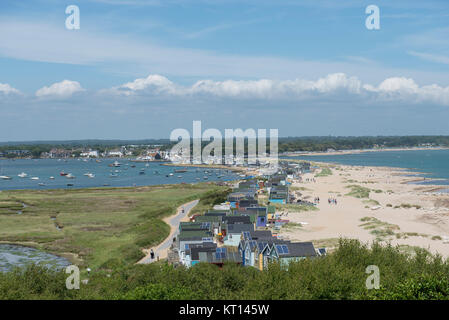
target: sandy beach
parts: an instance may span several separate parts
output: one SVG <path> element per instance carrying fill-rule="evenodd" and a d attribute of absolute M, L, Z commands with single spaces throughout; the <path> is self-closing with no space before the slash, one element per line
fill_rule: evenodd
<path fill-rule="evenodd" d="M 410 250 L 414 245 L 427 249 L 433 253 L 439 253 L 445 257 L 449 257 L 449 194 L 439 193 L 441 186 L 409 184 L 410 182 L 424 179 L 417 176 L 405 176 L 415 174 L 398 168 L 374 167 L 364 167 L 326 164 L 320 163 L 321 168 L 304 175 L 302 182 L 293 182 L 291 190 L 301 194 L 301 198 L 312 202 L 318 196 L 321 202 L 317 204 L 318 210 L 312 211 L 294 212 L 290 209 L 286 218 L 293 222 L 289 227 L 282 227 L 280 234 L 283 238 L 298 241 L 313 241 L 316 245 L 330 247 L 334 246 L 339 237 L 356 238 L 366 242 L 371 242 L 376 239 L 385 243 L 389 242 L 393 245 L 399 245 L 405 250 Z M 331 174 L 326 176 L 316 176 L 325 166 L 331 170 Z M 328 204 L 328 198 L 336 199 L 338 204 Z"/>
<path fill-rule="evenodd" d="M 408 151 L 431 150 L 445 150 L 449 148 L 445 147 L 413 147 L 409 148 L 386 148 L 364 149 L 338 150 L 331 151 L 315 152 L 301 152 L 287 153 L 282 155 L 290 157 L 296 156 L 323 156 L 325 155 L 332 156 L 336 155 L 355 154 L 371 152 L 378 152 L 401 151 Z"/>

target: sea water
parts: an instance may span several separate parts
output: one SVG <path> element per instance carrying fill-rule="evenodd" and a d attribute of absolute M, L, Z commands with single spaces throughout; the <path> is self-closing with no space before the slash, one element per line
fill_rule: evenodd
<path fill-rule="evenodd" d="M 332 163 L 345 165 L 366 166 L 376 166 L 387 167 L 404 168 L 405 170 L 420 173 L 415 176 L 429 178 L 429 180 L 415 183 L 423 184 L 442 185 L 449 185 L 449 150 L 445 149 L 438 150 L 415 150 L 393 151 L 365 152 L 361 153 L 334 155 L 320 155 L 283 157 L 285 158 L 306 160 L 311 161 Z"/>

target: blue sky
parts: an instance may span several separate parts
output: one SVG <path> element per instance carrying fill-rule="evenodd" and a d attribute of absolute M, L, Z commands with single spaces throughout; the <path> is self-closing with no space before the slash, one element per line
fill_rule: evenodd
<path fill-rule="evenodd" d="M 192 120 L 202 120 L 204 128 L 278 128 L 280 136 L 335 135 L 449 134 L 449 7 L 448 1 L 411 1 L 229 0 L 129 0 L 17 1 L 1 0 L 0 5 L 0 106 L 1 115 L 0 141 L 51 139 L 120 138 L 124 139 L 165 138 L 176 128 L 192 129 Z M 365 26 L 365 8 L 372 3 L 380 8 L 380 30 L 368 30 Z M 82 22 L 79 30 L 67 30 L 65 9 L 69 5 L 78 5 Z"/>

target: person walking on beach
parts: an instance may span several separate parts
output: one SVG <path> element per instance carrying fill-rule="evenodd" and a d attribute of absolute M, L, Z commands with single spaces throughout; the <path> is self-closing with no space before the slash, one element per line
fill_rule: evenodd
<path fill-rule="evenodd" d="M 150 250 L 150 255 L 152 261 L 154 258 L 154 253 L 153 249 Z"/>

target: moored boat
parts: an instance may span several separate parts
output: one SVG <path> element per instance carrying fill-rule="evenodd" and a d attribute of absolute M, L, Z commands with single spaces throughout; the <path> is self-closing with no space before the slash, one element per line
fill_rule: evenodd
<path fill-rule="evenodd" d="M 122 165 L 117 161 L 115 161 L 111 164 L 108 165 L 111 167 L 119 167 Z"/>

